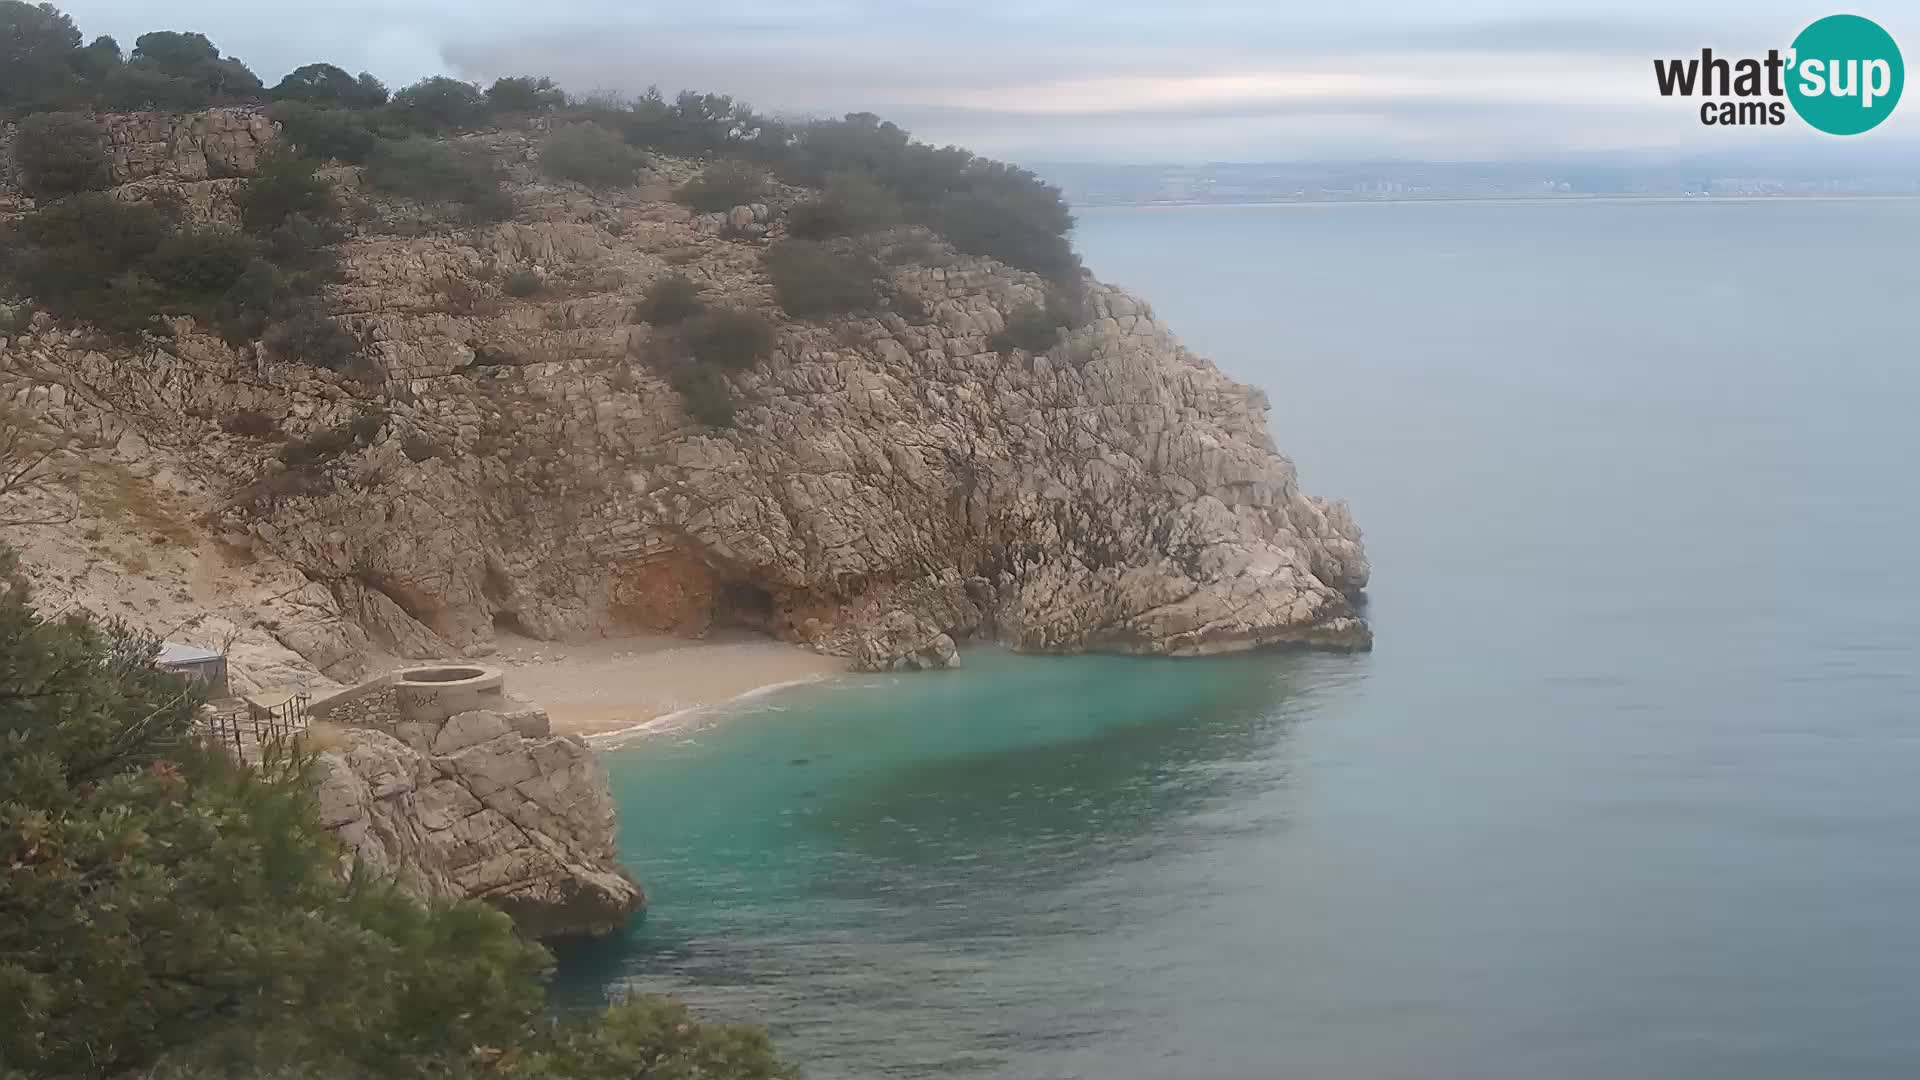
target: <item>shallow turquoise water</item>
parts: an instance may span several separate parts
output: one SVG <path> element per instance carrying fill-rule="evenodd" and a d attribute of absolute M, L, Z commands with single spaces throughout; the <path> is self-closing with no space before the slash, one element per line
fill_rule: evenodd
<path fill-rule="evenodd" d="M 1097 273 L 1140 290 L 1190 344 L 1271 393 L 1276 441 L 1299 460 L 1308 490 L 1350 497 L 1378 570 L 1370 607 L 1379 649 L 1364 657 L 1277 654 L 1199 661 L 1021 657 L 972 649 L 961 673 L 848 679 L 774 695 L 693 730 L 610 753 L 627 862 L 650 884 L 654 910 L 627 939 L 568 957 L 562 993 L 579 1001 L 623 985 L 676 992 L 716 1015 L 763 1017 L 815 1077 L 1791 1078 L 1920 1076 L 1920 576 L 1911 472 L 1920 454 L 1911 261 L 1920 203 L 1364 206 L 1086 213 L 1080 241 Z"/>

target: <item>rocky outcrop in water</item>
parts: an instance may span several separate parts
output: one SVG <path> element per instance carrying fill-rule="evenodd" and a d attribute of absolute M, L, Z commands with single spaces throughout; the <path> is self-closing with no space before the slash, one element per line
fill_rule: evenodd
<path fill-rule="evenodd" d="M 731 430 L 699 426 L 646 357 L 658 330 L 633 315 L 645 287 L 668 271 L 691 275 L 711 299 L 779 314 L 760 261 L 792 193 L 729 214 L 695 215 L 666 196 L 695 166 L 662 160 L 639 187 L 597 195 L 538 177 L 533 136 L 509 131 L 473 139 L 506 165 L 519 209 L 513 222 L 462 230 L 435 224 L 404 203 L 355 191 L 353 169 L 335 175 L 363 209 L 330 303 L 369 343 L 377 379 L 366 383 L 230 346 L 182 321 L 171 341 L 136 356 L 45 325 L 0 341 L 0 376 L 9 392 L 58 420 L 109 412 L 136 426 L 149 445 L 230 501 L 206 507 L 206 527 L 263 562 L 297 569 L 338 631 L 281 642 L 343 678 L 354 674 L 357 648 L 408 656 L 486 652 L 497 627 L 545 638 L 639 627 L 698 633 L 714 623 L 745 623 L 876 668 L 946 666 L 954 639 L 987 636 L 1030 651 L 1100 650 L 1189 655 L 1288 643 L 1353 650 L 1371 644 L 1354 604 L 1369 576 L 1358 529 L 1343 505 L 1308 497 L 1266 431 L 1267 400 L 1182 347 L 1142 300 L 1089 281 L 1084 323 L 1042 352 L 993 348 L 1011 312 L 1044 298 L 1039 277 L 954 251 L 920 229 L 898 228 L 880 252 L 905 303 L 885 312 L 815 324 L 782 319 L 772 360 L 733 377 L 740 408 Z M 222 432 L 222 417 L 257 412 L 294 439 L 376 415 L 370 439 L 301 484 L 260 485 L 281 473 L 270 442 Z M 170 186 L 219 212 L 222 180 L 182 180 Z M 516 270 L 538 275 L 538 294 L 511 296 L 504 285 Z"/>
<path fill-rule="evenodd" d="M 394 724 L 361 726 L 382 719 L 377 710 L 325 735 L 338 744 L 319 755 L 318 816 L 343 844 L 343 872 L 356 862 L 419 898 L 478 898 L 510 914 L 525 933 L 540 938 L 601 935 L 619 928 L 645 902 L 641 889 L 615 863 L 616 816 L 605 770 L 582 739 L 547 734 L 543 715 L 504 716 L 492 711 L 467 711 L 434 725 Z"/>

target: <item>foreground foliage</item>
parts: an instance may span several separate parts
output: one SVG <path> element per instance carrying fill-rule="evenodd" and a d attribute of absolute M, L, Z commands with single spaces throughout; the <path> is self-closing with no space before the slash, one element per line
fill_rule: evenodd
<path fill-rule="evenodd" d="M 0 1077 L 450 1077 L 753 1080 L 794 1075 L 757 1030 L 700 1024 L 674 1003 L 638 999 L 582 1021 L 560 1022 L 546 1013 L 539 978 L 551 962 L 544 950 L 515 936 L 507 917 L 475 902 L 422 906 L 373 881 L 338 882 L 332 873 L 337 849 L 314 821 L 307 760 L 296 752 L 278 754 L 259 770 L 237 766 L 193 737 L 194 699 L 184 681 L 152 668 L 154 644 L 73 615 L 52 620 L 35 613 L 12 551 L 0 547 Z"/>

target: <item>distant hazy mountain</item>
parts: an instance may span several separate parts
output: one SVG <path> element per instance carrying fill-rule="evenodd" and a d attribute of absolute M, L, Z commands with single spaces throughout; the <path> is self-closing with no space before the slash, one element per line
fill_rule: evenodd
<path fill-rule="evenodd" d="M 1920 195 L 1920 142 L 1808 140 L 1784 141 L 1781 146 L 1685 155 L 1636 154 L 1566 155 L 1542 160 L 1489 162 L 1361 161 L 1160 164 L 1047 163 L 1031 167 L 1062 188 L 1073 203 L 1084 206 L 1171 203 L 1213 203 L 1431 198 L 1567 197 L 1606 195 Z"/>

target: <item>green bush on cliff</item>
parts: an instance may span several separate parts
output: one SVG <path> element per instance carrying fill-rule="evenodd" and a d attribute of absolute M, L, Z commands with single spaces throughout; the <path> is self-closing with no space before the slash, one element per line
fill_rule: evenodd
<path fill-rule="evenodd" d="M 885 276 L 884 268 L 865 250 L 801 239 L 786 239 L 766 252 L 766 267 L 780 305 L 794 318 L 819 318 L 838 313 L 876 308 L 881 302 L 880 282 Z"/>
<path fill-rule="evenodd" d="M 548 175 L 558 179 L 576 181 L 592 187 L 610 187 L 630 185 L 645 160 L 644 155 L 627 144 L 616 132 L 592 122 L 565 125 L 553 133 L 541 144 L 540 165 Z"/>
<path fill-rule="evenodd" d="M 1004 353 L 1017 349 L 1032 352 L 1046 352 L 1058 341 L 1061 324 L 1040 304 L 1027 303 L 1015 308 L 1008 316 L 1004 328 L 992 336 L 989 343 L 994 350 Z"/>
<path fill-rule="evenodd" d="M 385 85 L 369 73 L 363 72 L 356 78 L 335 65 L 323 62 L 304 65 L 295 69 L 269 92 L 275 102 L 302 102 L 345 109 L 375 109 L 387 103 L 389 96 Z"/>
<path fill-rule="evenodd" d="M 620 129 L 631 144 L 663 153 L 691 158 L 736 157 L 759 161 L 774 161 L 784 151 L 788 138 L 784 125 L 757 114 L 749 106 L 726 95 L 686 90 L 670 102 L 652 87 L 642 97 L 627 103 L 595 98 L 575 106 Z"/>
<path fill-rule="evenodd" d="M 195 736 L 193 693 L 185 681 L 153 669 L 154 644 L 76 615 L 53 618 L 36 613 L 12 551 L 0 546 L 0 1038 L 0 1075 L 61 1077 L 426 1076 L 515 1080 L 632 1080 L 640 1077 L 763 1080 L 794 1075 L 756 1030 L 699 1024 L 678 1006 L 649 999 L 626 1003 L 584 1020 L 558 1020 L 546 1012 L 540 979 L 551 961 L 542 949 L 517 937 L 505 915 L 475 902 L 421 905 L 361 876 L 344 885 L 333 876 L 337 848 L 315 819 L 310 759 L 285 748 L 256 769 L 237 766 Z"/>
<path fill-rule="evenodd" d="M 913 140 L 904 129 L 864 112 L 840 120 L 816 122 L 800 130 L 778 170 L 783 181 L 803 186 L 826 189 L 835 175 L 854 171 L 895 194 L 902 206 L 902 219 L 932 227 L 963 252 L 993 257 L 1015 267 L 1035 271 L 1065 286 L 1077 282 L 1080 266 L 1068 239 L 1074 221 L 1059 190 L 1024 169 L 974 155 L 958 147 L 935 147 Z"/>
<path fill-rule="evenodd" d="M 789 213 L 788 228 L 790 235 L 803 238 L 820 239 L 838 236 L 853 236 L 892 226 L 905 220 L 905 212 L 898 194 L 863 171 L 843 170 L 829 175 L 821 195 L 795 206 Z"/>
<path fill-rule="evenodd" d="M 491 221 L 511 214 L 512 203 L 502 188 L 494 163 L 482 156 L 422 138 L 382 144 L 371 157 L 363 175 L 371 186 L 429 204 L 459 204 L 472 218 Z"/>
<path fill-rule="evenodd" d="M 688 349 L 695 360 L 730 370 L 743 370 L 754 366 L 770 356 L 776 340 L 775 328 L 765 317 L 756 312 L 740 308 L 720 308 L 698 317 L 686 329 L 685 338 Z"/>
<path fill-rule="evenodd" d="M 28 117 L 19 126 L 14 152 L 24 191 L 37 199 L 56 199 L 79 192 L 103 189 L 109 185 L 107 164 L 98 129 L 90 116 L 78 113 L 45 113 Z"/>
<path fill-rule="evenodd" d="M 697 422 L 711 427 L 724 428 L 733 426 L 736 409 L 733 388 L 725 374 L 718 369 L 685 359 L 674 366 L 669 373 L 669 382 L 681 394 L 687 413 Z"/>
<path fill-rule="evenodd" d="M 80 50 L 81 34 L 70 17 L 49 5 L 28 4 L 17 0 L 0 0 L 0 111 L 24 115 L 38 110 L 71 108 L 85 101 L 88 90 L 75 64 Z"/>
<path fill-rule="evenodd" d="M 105 194 L 82 193 L 40 208 L 16 222 L 4 247 L 8 257 L 0 270 L 10 290 L 29 296 L 60 319 L 119 334 L 153 328 L 154 317 L 188 315 L 237 344 L 257 338 L 273 318 L 295 308 L 332 276 L 332 228 L 310 214 L 331 215 L 331 194 L 312 174 L 311 163 L 270 157 L 262 173 L 237 193 L 245 218 L 262 236 L 204 224 L 183 228 L 154 205 L 119 201 Z"/>
<path fill-rule="evenodd" d="M 745 161 L 722 161 L 707 167 L 696 177 L 674 190 L 674 199 L 700 212 L 720 212 L 739 205 L 752 203 L 764 197 L 766 190 L 766 178 L 763 170 Z"/>
<path fill-rule="evenodd" d="M 276 148 L 261 156 L 255 174 L 244 182 L 236 196 L 244 227 L 250 232 L 263 236 L 285 223 L 291 215 L 300 215 L 311 221 L 327 221 L 337 216 L 338 210 L 331 183 L 317 174 L 317 161 L 284 148 Z"/>
<path fill-rule="evenodd" d="M 356 164 L 364 163 L 373 152 L 380 137 L 376 114 L 339 107 L 325 107 L 298 100 L 277 102 L 270 110 L 271 118 L 281 125 L 281 137 L 298 149 L 301 154 L 321 161 L 334 160 Z"/>
<path fill-rule="evenodd" d="M 701 287 L 685 275 L 677 272 L 661 276 L 649 286 L 641 302 L 636 306 L 634 314 L 639 319 L 657 326 L 665 326 L 675 324 L 700 313 L 704 308 Z"/>
<path fill-rule="evenodd" d="M 136 270 L 170 236 L 171 224 L 150 206 L 120 202 L 102 194 L 86 193 L 39 209 L 16 222 L 6 247 L 11 249 L 7 267 L 12 291 L 33 297 L 37 304 L 61 318 L 89 322 L 107 330 L 129 329 L 143 324 L 152 313 Z"/>
<path fill-rule="evenodd" d="M 433 76 L 415 83 L 393 94 L 388 109 L 395 119 L 407 128 L 428 135 L 437 135 L 479 128 L 489 119 L 490 111 L 487 98 L 477 85 L 442 76 Z"/>
<path fill-rule="evenodd" d="M 514 114 L 538 114 L 566 105 L 566 95 L 546 76 L 530 76 L 500 77 L 486 90 L 484 95 L 491 110 L 497 113 Z"/>

